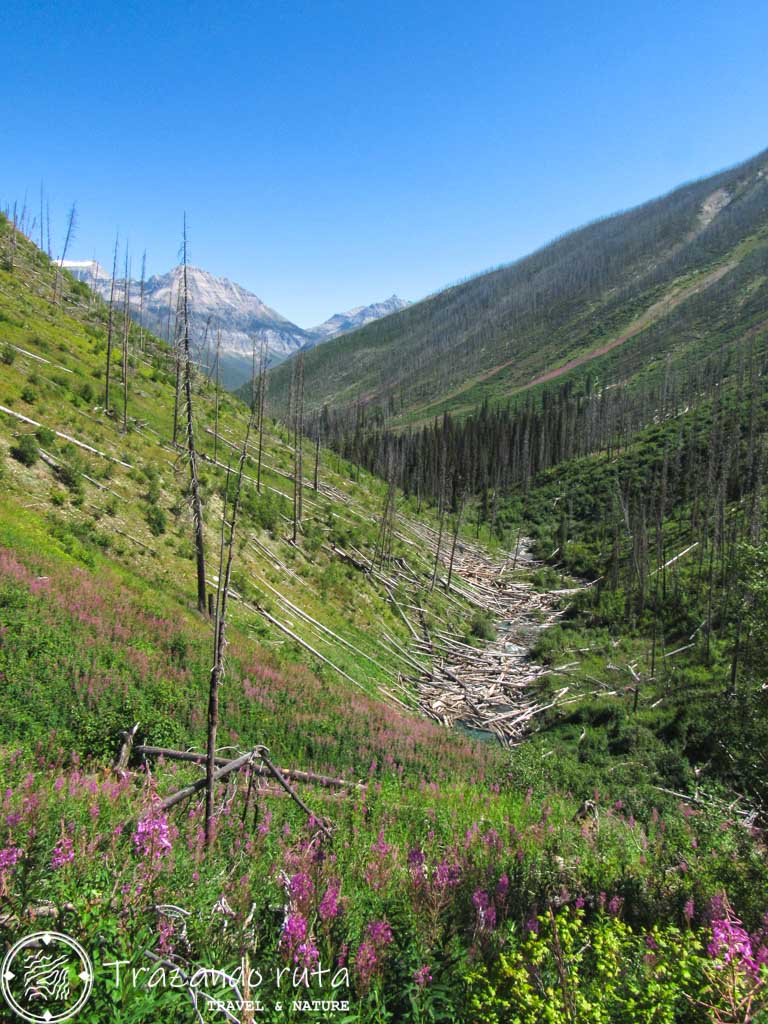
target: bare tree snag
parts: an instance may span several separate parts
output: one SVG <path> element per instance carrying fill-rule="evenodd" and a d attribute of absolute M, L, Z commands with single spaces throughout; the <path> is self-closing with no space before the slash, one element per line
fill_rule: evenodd
<path fill-rule="evenodd" d="M 145 292 L 146 264 L 146 250 L 144 250 L 142 257 L 139 303 L 139 351 L 143 352 L 144 346 L 144 329 L 143 320 Z"/>
<path fill-rule="evenodd" d="M 244 470 L 250 436 L 257 413 L 256 402 L 252 403 L 239 461 L 228 534 L 226 568 L 222 577 L 220 569 L 214 628 L 214 660 L 210 678 L 208 712 L 208 732 L 206 774 L 205 839 L 207 847 L 213 842 L 213 805 L 216 743 L 219 714 L 219 690 L 224 671 L 226 615 L 234 552 L 234 544 Z M 226 497 L 222 522 L 222 556 L 224 544 L 224 533 L 226 525 Z M 227 494 L 229 489 L 229 473 L 227 479 Z M 255 352 L 254 348 L 254 370 L 255 366 Z"/>
<path fill-rule="evenodd" d="M 77 220 L 76 205 L 74 202 L 69 213 L 66 235 L 61 257 L 58 264 L 56 276 L 54 284 L 54 304 L 58 303 L 60 296 L 63 266 L 71 242 L 74 236 Z"/>
<path fill-rule="evenodd" d="M 114 251 L 109 305 L 107 339 L 106 364 L 105 387 L 105 411 L 109 416 L 110 412 L 110 392 L 112 352 L 114 325 L 114 303 L 119 237 L 116 235 Z"/>
<path fill-rule="evenodd" d="M 257 482 L 257 491 L 261 494 L 261 478 L 263 457 L 264 435 L 264 424 L 266 404 L 268 345 L 263 340 L 260 357 L 259 400 L 258 427 L 259 440 L 258 449 Z"/>
<path fill-rule="evenodd" d="M 182 316 L 185 400 L 186 405 L 187 441 L 187 451 L 190 470 L 191 493 L 197 570 L 197 598 L 198 610 L 205 616 L 207 603 L 206 596 L 205 554 L 201 492 L 197 467 L 197 455 L 195 446 L 192 383 L 192 366 L 190 348 L 189 303 L 187 269 L 188 265 L 186 217 L 184 217 L 182 257 Z"/>
<path fill-rule="evenodd" d="M 454 566 L 455 555 L 459 532 L 466 499 L 466 492 L 464 492 L 461 499 L 459 509 L 455 520 L 448 575 L 446 586 L 446 591 L 450 589 Z"/>
<path fill-rule="evenodd" d="M 218 458 L 218 431 L 219 417 L 220 359 L 221 331 L 220 325 L 217 325 L 216 351 L 215 360 L 215 400 L 214 423 L 214 459 Z"/>
<path fill-rule="evenodd" d="M 127 432 L 128 377 L 128 344 L 130 328 L 130 266 L 128 246 L 126 244 L 124 280 L 123 325 L 122 352 L 122 368 L 123 400 L 122 433 Z"/>
<path fill-rule="evenodd" d="M 301 526 L 303 506 L 303 466 L 302 462 L 303 450 L 303 414 L 304 392 L 304 353 L 300 352 L 295 361 L 293 371 L 293 417 L 294 451 L 293 525 L 293 543 L 296 544 Z"/>

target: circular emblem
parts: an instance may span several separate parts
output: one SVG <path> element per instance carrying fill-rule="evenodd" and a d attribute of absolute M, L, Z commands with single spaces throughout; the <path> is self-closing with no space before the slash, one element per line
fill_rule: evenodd
<path fill-rule="evenodd" d="M 35 1024 L 50 1024 L 71 1020 L 84 1006 L 91 995 L 94 972 L 91 959 L 79 943 L 67 935 L 52 931 L 45 931 L 31 934 L 16 942 L 4 957 L 0 971 L 0 993 L 11 1010 L 23 1020 Z"/>

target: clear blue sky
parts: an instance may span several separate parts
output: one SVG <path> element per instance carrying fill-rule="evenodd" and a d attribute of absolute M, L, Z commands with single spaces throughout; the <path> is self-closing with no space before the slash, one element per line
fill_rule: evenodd
<path fill-rule="evenodd" d="M 457 279 L 524 254 L 562 232 L 739 161 L 768 146 L 768 5 L 763 1 L 664 0 L 660 2 L 424 2 L 420 0 L 163 2 L 3 0 L 0 17 L 4 45 L 0 69 L 0 202 L 37 198 L 41 179 L 51 197 L 56 246 L 62 242 L 67 208 L 76 199 L 81 221 L 72 254 L 108 262 L 115 228 L 129 237 L 136 264 L 146 246 L 150 272 L 162 272 L 176 262 L 183 210 L 188 214 L 192 262 L 240 282 L 301 326 L 310 326 L 337 311 L 396 293 L 414 300 Z"/>

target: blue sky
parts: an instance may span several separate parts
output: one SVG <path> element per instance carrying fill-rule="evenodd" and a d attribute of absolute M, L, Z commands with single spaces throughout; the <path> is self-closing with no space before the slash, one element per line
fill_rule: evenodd
<path fill-rule="evenodd" d="M 162 272 L 176 262 L 183 210 L 187 211 L 192 262 L 240 282 L 301 326 L 310 326 L 337 311 L 396 293 L 413 300 L 465 276 L 523 255 L 564 231 L 746 158 L 768 145 L 768 6 L 763 2 L 548 2 L 325 2 L 145 2 L 4 0 L 0 13 L 4 50 L 0 68 L 0 202 L 37 201 L 41 179 L 50 197 L 56 247 L 63 239 L 67 208 L 76 199 L 80 224 L 72 254 L 108 262 L 116 228 L 131 241 L 134 267 L 146 247 L 149 272 Z"/>

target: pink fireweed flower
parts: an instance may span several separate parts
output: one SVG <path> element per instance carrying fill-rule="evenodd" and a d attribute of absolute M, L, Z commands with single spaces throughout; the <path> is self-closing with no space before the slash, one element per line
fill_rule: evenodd
<path fill-rule="evenodd" d="M 7 847 L 0 850 L 0 871 L 8 870 L 14 866 L 22 858 L 22 849 L 15 847 Z"/>
<path fill-rule="evenodd" d="M 308 968 L 314 967 L 318 962 L 320 958 L 319 950 L 314 940 L 310 939 L 300 944 L 294 952 L 293 957 L 294 963 L 301 967 Z"/>
<path fill-rule="evenodd" d="M 393 940 L 391 927 L 386 920 L 371 921 L 366 928 L 366 936 L 358 948 L 355 960 L 355 968 L 361 990 L 366 991 L 374 977 L 380 973 L 387 949 Z"/>
<path fill-rule="evenodd" d="M 74 861 L 75 857 L 72 839 L 67 836 L 63 836 L 59 841 L 55 847 L 51 859 L 51 868 L 57 870 Z"/>
<path fill-rule="evenodd" d="M 419 989 L 424 989 L 433 979 L 428 965 L 424 965 L 415 971 L 413 977 L 415 983 Z"/>
<path fill-rule="evenodd" d="M 531 915 L 525 923 L 524 929 L 527 934 L 539 935 L 539 921 L 535 913 L 532 913 Z"/>
<path fill-rule="evenodd" d="M 292 913 L 286 917 L 280 942 L 281 947 L 286 954 L 295 960 L 301 945 L 307 941 L 308 924 L 307 919 L 300 913 Z"/>
<path fill-rule="evenodd" d="M 381 857 L 385 857 L 393 851 L 393 847 L 387 843 L 384 837 L 384 832 L 383 830 L 379 832 L 376 842 L 371 845 L 371 851 Z"/>
<path fill-rule="evenodd" d="M 331 879 L 319 906 L 318 911 L 321 920 L 325 921 L 333 919 L 337 917 L 341 914 L 341 908 L 339 900 L 339 896 L 341 884 L 338 879 Z"/>
<path fill-rule="evenodd" d="M 490 931 L 495 928 L 497 920 L 496 909 L 487 893 L 482 890 L 477 890 L 473 896 L 473 903 L 475 907 L 477 916 L 477 927 L 479 931 Z"/>
<path fill-rule="evenodd" d="M 151 860 L 161 859 L 172 849 L 172 845 L 167 818 L 165 814 L 159 814 L 155 816 L 149 815 L 138 822 L 137 828 L 134 838 L 135 847 L 140 855 Z"/>
<path fill-rule="evenodd" d="M 379 972 L 380 966 L 380 959 L 374 946 L 369 941 L 363 941 L 358 948 L 355 960 L 355 969 L 357 974 L 360 987 L 363 991 L 367 990 L 374 976 Z"/>
<path fill-rule="evenodd" d="M 392 942 L 393 938 L 391 927 L 386 920 L 370 922 L 367 928 L 367 936 L 371 943 L 378 949 L 384 949 Z"/>
<path fill-rule="evenodd" d="M 305 872 L 300 872 L 293 875 L 290 879 L 288 886 L 289 893 L 291 898 L 298 906 L 303 908 L 310 903 L 314 894 L 314 885 L 309 875 Z"/>
<path fill-rule="evenodd" d="M 741 971 L 756 976 L 760 975 L 762 957 L 756 956 L 750 936 L 743 927 L 741 921 L 733 915 L 729 908 L 726 910 L 727 917 L 712 920 L 712 940 L 707 948 L 709 956 L 714 959 L 722 959 L 726 965 L 732 963 Z"/>
<path fill-rule="evenodd" d="M 165 954 L 174 952 L 175 927 L 172 919 L 162 916 L 158 923 L 157 930 L 159 938 L 157 947 L 159 952 Z"/>
<path fill-rule="evenodd" d="M 424 878 L 425 870 L 425 855 L 420 849 L 414 848 L 409 851 L 407 859 L 408 868 L 414 878 L 421 880 Z"/>
<path fill-rule="evenodd" d="M 451 863 L 446 860 L 442 860 L 435 868 L 434 873 L 434 885 L 438 888 L 445 888 L 459 885 L 461 880 L 461 869 L 458 863 Z"/>

